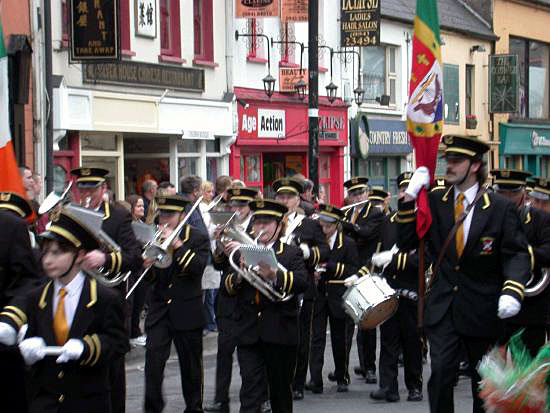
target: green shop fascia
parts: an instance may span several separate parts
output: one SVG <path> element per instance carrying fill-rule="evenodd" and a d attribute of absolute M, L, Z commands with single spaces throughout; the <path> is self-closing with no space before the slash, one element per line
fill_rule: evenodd
<path fill-rule="evenodd" d="M 500 143 L 499 150 L 499 167 L 514 168 L 517 166 L 516 162 L 520 156 L 522 159 L 523 170 L 529 171 L 535 176 L 548 176 L 548 171 L 550 167 L 550 124 L 546 125 L 540 125 L 513 123 L 499 123 L 499 130 Z"/>

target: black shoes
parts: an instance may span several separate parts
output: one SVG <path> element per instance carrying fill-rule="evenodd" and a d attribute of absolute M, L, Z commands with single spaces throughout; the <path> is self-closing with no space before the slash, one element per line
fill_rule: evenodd
<path fill-rule="evenodd" d="M 421 390 L 417 389 L 412 389 L 414 390 L 409 391 L 408 398 L 407 396 L 407 401 L 421 401 L 423 400 L 423 396 Z"/>
<path fill-rule="evenodd" d="M 344 382 L 341 382 L 337 384 L 337 392 L 348 392 L 348 384 Z"/>
<path fill-rule="evenodd" d="M 302 400 L 304 399 L 304 395 L 303 391 L 299 390 L 294 390 L 293 393 L 293 400 Z"/>
<path fill-rule="evenodd" d="M 375 400 L 383 401 L 384 400 L 388 402 L 396 402 L 400 400 L 400 398 L 399 394 L 395 393 L 390 393 L 386 390 L 382 388 L 379 388 L 379 389 L 370 393 L 370 398 L 374 399 Z"/>
<path fill-rule="evenodd" d="M 214 401 L 204 407 L 204 410 L 210 412 L 216 412 L 229 413 L 229 405 L 226 403 L 218 402 Z"/>
<path fill-rule="evenodd" d="M 360 367 L 355 367 L 354 370 L 354 372 L 356 375 L 365 377 L 366 375 L 365 371 Z"/>
<path fill-rule="evenodd" d="M 316 394 L 320 394 L 323 393 L 323 386 L 321 383 L 320 385 L 315 383 L 311 381 L 305 384 L 305 390 L 311 391 Z"/>
<path fill-rule="evenodd" d="M 367 370 L 365 378 L 366 383 L 371 384 L 375 384 L 377 383 L 377 379 L 376 374 L 374 370 Z"/>
<path fill-rule="evenodd" d="M 270 413 L 272 412 L 271 405 L 269 400 L 268 400 L 264 402 L 263 402 L 261 406 L 260 411 L 262 413 Z"/>
<path fill-rule="evenodd" d="M 334 372 L 330 372 L 328 375 L 328 380 L 332 382 L 337 382 L 336 377 Z"/>
<path fill-rule="evenodd" d="M 336 377 L 334 372 L 330 372 L 328 375 L 328 380 L 332 382 L 336 382 L 338 381 Z M 349 385 L 350 383 L 350 379 L 349 374 L 346 374 L 344 378 L 344 381 L 346 385 Z"/>

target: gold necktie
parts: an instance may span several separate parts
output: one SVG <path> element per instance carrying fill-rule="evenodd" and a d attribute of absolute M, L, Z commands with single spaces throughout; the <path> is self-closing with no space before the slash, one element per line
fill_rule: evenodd
<path fill-rule="evenodd" d="M 358 207 L 354 207 L 351 223 L 354 224 L 355 224 L 356 221 L 359 214 L 359 209 Z"/>
<path fill-rule="evenodd" d="M 54 330 L 54 334 L 57 345 L 61 346 L 64 345 L 68 337 L 69 329 L 65 314 L 64 307 L 64 299 L 68 292 L 62 287 L 59 292 L 60 297 L 54 317 L 53 324 Z"/>
<path fill-rule="evenodd" d="M 458 228 L 456 234 L 456 249 L 458 257 L 460 258 L 463 252 L 464 248 L 464 232 L 463 221 Z M 457 202 L 456 202 L 454 214 L 455 224 L 464 211 L 464 207 L 463 202 L 464 198 L 464 194 L 460 193 L 457 198 Z"/>

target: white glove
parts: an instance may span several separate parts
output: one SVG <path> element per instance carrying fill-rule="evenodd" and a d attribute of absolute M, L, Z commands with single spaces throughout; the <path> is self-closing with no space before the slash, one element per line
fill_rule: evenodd
<path fill-rule="evenodd" d="M 26 364 L 30 366 L 31 365 L 44 358 L 46 345 L 42 337 L 32 337 L 22 341 L 19 345 L 20 352 L 24 359 Z"/>
<path fill-rule="evenodd" d="M 61 349 L 62 353 L 58 357 L 56 360 L 56 363 L 65 363 L 71 360 L 78 360 L 81 356 L 84 350 L 84 345 L 82 340 L 76 339 L 69 339 Z"/>
<path fill-rule="evenodd" d="M 521 303 L 515 298 L 509 295 L 501 295 L 498 302 L 498 317 L 502 319 L 512 317 L 518 314 L 521 308 Z"/>
<path fill-rule="evenodd" d="M 376 267 L 380 267 L 385 268 L 392 260 L 394 253 L 391 249 L 387 251 L 383 251 L 378 253 L 374 253 L 372 256 L 372 262 Z"/>
<path fill-rule="evenodd" d="M 7 346 L 11 346 L 15 344 L 16 343 L 17 333 L 15 329 L 10 325 L 6 323 L 0 323 L 0 343 L 5 345 Z"/>
<path fill-rule="evenodd" d="M 17 342 L 18 344 L 22 342 L 25 338 L 26 333 L 28 329 L 28 324 L 24 324 L 19 330 L 19 331 L 17 335 Z"/>
<path fill-rule="evenodd" d="M 353 285 L 359 278 L 357 275 L 353 275 L 349 277 L 347 277 L 344 281 L 344 285 L 347 287 L 349 287 Z"/>
<path fill-rule="evenodd" d="M 299 246 L 300 250 L 301 249 L 305 260 L 309 259 L 310 255 L 310 250 L 309 246 L 305 243 L 301 243 Z"/>
<path fill-rule="evenodd" d="M 405 192 L 407 194 L 416 200 L 418 194 L 424 186 L 427 190 L 430 182 L 430 176 L 429 171 L 426 167 L 422 166 L 422 167 L 417 168 L 412 177 Z"/>

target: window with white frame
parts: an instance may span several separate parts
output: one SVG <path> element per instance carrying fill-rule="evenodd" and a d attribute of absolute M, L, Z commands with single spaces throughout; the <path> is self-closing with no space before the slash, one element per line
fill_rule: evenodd
<path fill-rule="evenodd" d="M 394 46 L 386 45 L 366 47 L 362 48 L 362 87 L 365 91 L 364 99 L 366 103 L 376 103 L 375 99 L 385 95 L 390 95 L 390 105 L 396 105 L 397 99 L 397 90 L 398 70 L 397 66 L 398 56 L 398 48 Z"/>

